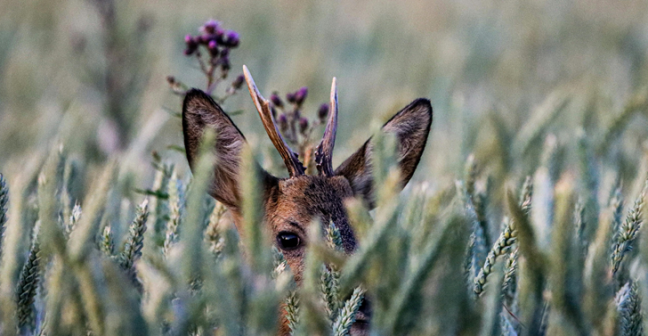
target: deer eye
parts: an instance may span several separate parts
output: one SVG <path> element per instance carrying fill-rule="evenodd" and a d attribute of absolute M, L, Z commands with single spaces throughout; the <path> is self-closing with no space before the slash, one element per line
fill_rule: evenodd
<path fill-rule="evenodd" d="M 293 250 L 295 249 L 301 245 L 301 240 L 298 235 L 288 232 L 280 232 L 277 236 L 277 242 L 280 248 L 284 250 Z"/>

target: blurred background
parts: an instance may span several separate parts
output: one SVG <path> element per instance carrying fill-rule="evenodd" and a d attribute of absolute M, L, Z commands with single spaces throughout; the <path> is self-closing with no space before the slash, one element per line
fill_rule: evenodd
<path fill-rule="evenodd" d="M 303 112 L 313 117 L 320 103 L 326 102 L 332 76 L 338 77 L 340 118 L 335 164 L 339 163 L 371 135 L 371 126 L 380 124 L 416 97 L 430 97 L 434 108 L 434 122 L 430 140 L 415 179 L 437 184 L 453 180 L 471 152 L 476 152 L 478 162 L 491 171 L 528 169 L 507 165 L 505 152 L 514 151 L 515 135 L 534 116 L 548 97 L 557 92 L 571 97 L 566 107 L 543 122 L 543 133 L 552 132 L 568 143 L 577 135 L 610 122 L 636 90 L 648 82 L 648 2 L 640 0 L 565 0 L 501 1 L 497 0 L 373 1 L 262 1 L 250 0 L 228 1 L 4 0 L 0 3 L 0 172 L 12 165 L 20 166 L 26 157 L 45 151 L 57 142 L 63 142 L 70 153 L 98 164 L 115 155 L 127 158 L 119 162 L 138 174 L 140 188 L 152 181 L 151 155 L 153 151 L 187 169 L 183 155 L 169 148 L 182 145 L 180 120 L 172 114 L 181 110 L 181 98 L 171 92 L 165 77 L 172 75 L 190 86 L 205 87 L 204 78 L 193 58 L 183 56 L 185 34 L 197 34 L 197 28 L 211 17 L 241 34 L 241 45 L 232 51 L 230 79 L 241 73 L 241 65 L 247 64 L 265 96 L 276 90 L 285 93 L 306 85 L 311 90 Z M 232 118 L 248 139 L 257 140 L 265 148 L 271 148 L 246 90 L 226 101 L 227 110 L 245 110 Z M 646 138 L 647 120 L 632 116 L 625 141 L 633 144 L 604 155 L 619 155 L 619 164 L 635 158 L 637 148 Z"/>

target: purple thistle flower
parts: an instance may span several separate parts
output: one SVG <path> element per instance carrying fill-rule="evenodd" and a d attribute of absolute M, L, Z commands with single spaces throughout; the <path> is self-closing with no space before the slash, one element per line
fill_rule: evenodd
<path fill-rule="evenodd" d="M 318 117 L 322 123 L 323 122 L 324 122 L 329 112 L 329 104 L 324 103 L 320 105 L 318 112 Z"/>
<path fill-rule="evenodd" d="M 286 96 L 286 100 L 291 103 L 295 103 L 296 101 L 295 93 L 287 93 Z"/>
<path fill-rule="evenodd" d="M 205 53 L 209 54 L 208 64 L 201 63 L 201 68 L 204 74 L 208 79 L 208 83 L 219 83 L 214 81 L 215 75 L 217 79 L 226 79 L 231 66 L 229 58 L 230 49 L 235 48 L 240 44 L 240 35 L 235 30 L 225 30 L 220 22 L 211 18 L 205 22 L 198 29 L 200 33 L 194 36 L 190 35 L 186 35 L 184 39 L 185 45 L 184 55 L 189 56 L 198 56 L 200 63 L 205 61 L 202 57 Z M 233 94 L 245 84 L 245 79 L 242 75 L 237 77 L 230 83 L 231 87 L 227 89 L 227 94 Z M 213 85 L 209 90 L 215 90 L 217 85 Z"/>
<path fill-rule="evenodd" d="M 214 34 L 216 30 L 219 26 L 220 24 L 218 21 L 211 19 L 207 21 L 201 28 L 202 31 L 209 34 Z"/>
<path fill-rule="evenodd" d="M 281 108 L 283 107 L 283 103 L 277 92 L 273 92 L 271 96 L 270 97 L 271 102 L 275 105 L 274 106 Z"/>
<path fill-rule="evenodd" d="M 218 41 L 217 35 L 213 34 L 204 34 L 203 37 L 207 42 L 208 45 L 210 43 L 208 42 L 214 41 L 218 44 L 221 44 Z"/>
<path fill-rule="evenodd" d="M 299 125 L 300 131 L 303 135 L 308 130 L 309 122 L 307 118 L 303 117 L 299 119 Z"/>
<path fill-rule="evenodd" d="M 185 38 L 185 43 L 186 47 L 184 53 L 185 55 L 189 56 L 193 54 L 197 49 L 198 45 L 196 39 L 190 35 L 186 35 Z"/>
<path fill-rule="evenodd" d="M 196 39 L 192 36 L 188 34 L 188 35 L 185 36 L 185 43 L 187 47 L 194 46 L 198 45 Z"/>
<path fill-rule="evenodd" d="M 216 57 L 218 54 L 218 46 L 215 40 L 211 40 L 208 44 L 208 48 L 207 46 L 209 52 L 212 57 Z"/>
<path fill-rule="evenodd" d="M 222 39 L 223 35 L 224 37 L 225 30 L 223 28 L 219 27 L 217 27 L 215 31 L 215 33 L 216 37 Z"/>
<path fill-rule="evenodd" d="M 221 57 L 220 61 L 221 67 L 222 70 L 225 71 L 229 70 L 231 67 L 231 65 L 228 57 Z"/>
<path fill-rule="evenodd" d="M 241 88 L 243 84 L 245 79 L 243 73 L 236 77 L 236 78 L 232 83 L 232 87 L 237 90 Z"/>
<path fill-rule="evenodd" d="M 203 45 L 207 45 L 211 39 L 211 35 L 207 34 L 204 34 L 196 37 L 196 42 L 199 44 Z"/>
<path fill-rule="evenodd" d="M 288 121 L 286 115 L 282 113 L 283 114 L 279 115 L 278 121 L 279 125 L 281 131 L 284 132 L 288 129 Z"/>
<path fill-rule="evenodd" d="M 307 96 L 308 92 L 308 88 L 306 87 L 301 87 L 295 94 L 295 102 L 299 105 L 301 105 L 303 103 Z"/>
<path fill-rule="evenodd" d="M 235 31 L 228 31 L 224 39 L 224 43 L 226 46 L 234 48 L 238 46 L 240 42 L 240 35 Z"/>

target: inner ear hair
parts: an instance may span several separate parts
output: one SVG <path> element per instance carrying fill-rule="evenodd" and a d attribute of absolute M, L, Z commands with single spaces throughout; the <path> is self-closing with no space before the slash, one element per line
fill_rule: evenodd
<path fill-rule="evenodd" d="M 401 171 L 401 179 L 403 188 L 407 184 L 412 177 L 421 158 L 426 145 L 433 118 L 433 110 L 429 99 L 419 98 L 411 103 L 396 114 L 383 126 L 382 130 L 387 133 L 391 133 L 397 136 L 397 158 Z"/>
<path fill-rule="evenodd" d="M 412 177 L 421 158 L 430 131 L 433 115 L 433 111 L 429 100 L 421 98 L 414 101 L 397 113 L 385 123 L 381 130 L 387 133 L 394 134 L 397 139 L 397 159 L 401 172 L 401 189 L 405 186 Z M 371 138 L 365 144 L 341 164 L 335 171 L 335 175 L 340 175 L 346 177 L 355 193 L 364 199 L 369 208 L 373 208 L 375 203 L 372 170 L 372 147 Z"/>
<path fill-rule="evenodd" d="M 240 204 L 239 185 L 239 171 L 241 151 L 246 144 L 244 136 L 230 118 L 214 100 L 211 96 L 198 89 L 192 89 L 186 94 L 183 105 L 182 118 L 183 131 L 186 155 L 190 166 L 193 168 L 199 152 L 200 143 L 207 128 L 212 129 L 216 135 L 214 150 L 216 161 L 214 169 L 214 180 L 209 189 L 209 194 L 228 207 L 238 208 Z"/>

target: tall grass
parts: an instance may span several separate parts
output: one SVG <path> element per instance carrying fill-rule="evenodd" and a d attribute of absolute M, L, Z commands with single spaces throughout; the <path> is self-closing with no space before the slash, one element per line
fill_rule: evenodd
<path fill-rule="evenodd" d="M 103 220 L 110 215 L 110 198 L 131 197 L 118 181 L 128 177 L 126 170 L 116 174 L 114 160 L 95 172 L 66 177 L 63 169 L 72 158 L 59 145 L 53 148 L 44 163 L 36 163 L 39 174 L 19 171 L 0 180 L 3 227 L 3 270 L 14 264 L 12 274 L 6 274 L 1 285 L 11 288 L 4 297 L 2 328 L 6 334 L 173 334 L 275 334 L 285 310 L 293 334 L 348 334 L 363 296 L 373 301 L 371 331 L 377 335 L 408 334 L 554 335 L 559 334 L 639 335 L 645 329 L 642 306 L 646 298 L 646 261 L 638 243 L 644 218 L 645 174 L 638 172 L 632 185 L 593 195 L 589 186 L 604 184 L 597 175 L 582 176 L 591 170 L 600 171 L 612 163 L 604 156 L 587 156 L 589 170 L 577 170 L 579 164 L 559 155 L 553 159 L 556 179 L 538 178 L 550 161 L 542 160 L 534 170 L 535 179 L 510 173 L 503 180 L 522 182 L 496 185 L 473 155 L 455 188 L 432 190 L 423 186 L 400 198 L 394 192 L 399 175 L 391 155 L 391 142 L 377 138 L 375 152 L 378 206 L 372 217 L 354 215 L 361 202 L 350 202 L 348 212 L 359 233 L 360 249 L 348 258 L 339 253 L 340 238 L 334 223 L 329 224 L 324 238 L 313 222 L 302 287 L 296 289 L 283 257 L 271 248 L 260 218 L 256 169 L 253 152 L 243 153 L 244 228 L 246 240 L 241 242 L 222 207 L 204 194 L 214 157 L 205 149 L 192 177 L 169 173 L 168 165 L 155 165 L 167 177 L 166 189 L 132 198 L 139 203 L 128 223 Z M 69 194 L 70 177 L 89 185 L 88 196 L 73 208 L 58 195 Z M 587 221 L 588 204 L 577 200 L 590 197 L 596 205 L 594 214 L 599 223 Z M 112 226 L 129 227 L 121 237 L 112 235 Z M 34 232 L 16 241 L 15 232 L 26 228 Z M 147 223 L 150 217 L 163 221 L 162 229 Z M 526 155 L 518 155 L 519 166 L 534 160 Z M 37 212 L 29 207 L 31 197 L 37 197 Z M 535 206 L 549 213 L 533 216 Z M 487 246 L 486 232 L 497 238 Z M 593 232 L 591 238 L 584 238 L 585 226 Z M 632 206 L 624 206 L 624 198 L 634 199 Z M 559 137 L 551 142 L 570 146 Z M 531 141 L 531 146 L 544 146 L 541 141 Z M 214 141 L 207 135 L 205 148 Z M 540 235 L 548 231 L 547 244 Z M 618 181 L 625 174 L 615 171 Z M 149 235 L 146 228 L 160 231 Z"/>
<path fill-rule="evenodd" d="M 540 1 L 518 5 L 489 1 L 384 2 L 351 4 L 331 5 L 314 1 L 261 4 L 255 1 L 151 5 L 133 2 L 67 0 L 55 6 L 46 1 L 0 4 L 0 252 L 0 333 L 8 335 L 275 335 L 285 315 L 293 335 L 347 335 L 363 298 L 372 300 L 372 335 L 644 335 L 648 307 L 648 235 L 644 234 L 648 121 L 645 5 L 631 0 L 632 11 L 614 11 L 619 5 L 603 2 L 596 9 L 582 2 Z M 226 106 L 255 149 L 243 155 L 243 234 L 239 236 L 225 207 L 205 195 L 214 159 L 206 148 L 191 175 L 182 153 L 178 101 L 163 80 L 171 73 L 188 86 L 201 86 L 201 71 L 181 55 L 181 38 L 206 16 L 215 15 L 241 33 L 241 46 L 231 56 L 233 75 L 243 62 L 255 69 L 263 94 L 310 85 L 309 97 L 325 97 L 329 78 L 337 75 L 340 85 L 340 128 L 336 162 L 348 155 L 371 134 L 365 131 L 418 95 L 432 97 L 435 115 L 431 139 L 414 180 L 401 196 L 393 193 L 399 177 L 389 139 L 377 138 L 374 161 L 377 209 L 367 215 L 360 200 L 349 200 L 346 207 L 360 246 L 351 257 L 340 253 L 336 223 L 311 223 L 302 286 L 296 287 L 287 264 L 262 227 L 255 159 L 273 173 L 280 165 L 268 142 L 252 135 L 261 129 L 255 113 L 247 97 L 228 88 Z M 315 121 L 318 98 L 308 99 L 300 112 Z"/>

